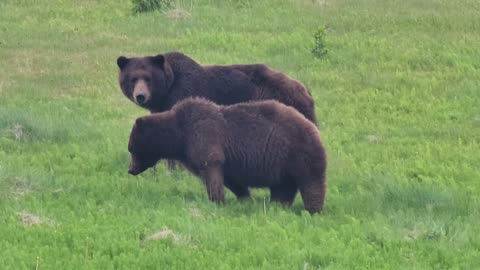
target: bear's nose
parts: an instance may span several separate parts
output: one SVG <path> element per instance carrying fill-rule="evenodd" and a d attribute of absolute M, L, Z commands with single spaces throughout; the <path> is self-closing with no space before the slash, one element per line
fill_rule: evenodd
<path fill-rule="evenodd" d="M 136 101 L 140 104 L 144 104 L 146 99 L 144 95 L 142 94 L 140 94 L 135 97 Z"/>

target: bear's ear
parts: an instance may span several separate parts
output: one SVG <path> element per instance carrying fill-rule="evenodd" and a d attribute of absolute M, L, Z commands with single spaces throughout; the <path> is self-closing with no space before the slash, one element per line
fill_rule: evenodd
<path fill-rule="evenodd" d="M 165 62 L 165 59 L 163 55 L 159 54 L 160 55 L 157 55 L 153 57 L 152 58 L 152 62 L 156 65 L 160 67 L 163 67 Z"/>
<path fill-rule="evenodd" d="M 117 64 L 120 69 L 122 69 L 127 65 L 130 60 L 130 59 L 126 58 L 128 57 L 121 56 L 117 58 Z"/>

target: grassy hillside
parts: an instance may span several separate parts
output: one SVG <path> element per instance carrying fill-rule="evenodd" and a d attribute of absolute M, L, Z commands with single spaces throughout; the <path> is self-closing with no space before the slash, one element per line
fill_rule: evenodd
<path fill-rule="evenodd" d="M 480 2 L 474 1 L 294 0 L 247 1 L 229 0 L 177 1 L 176 6 L 186 12 L 157 12 L 134 15 L 130 0 L 86 1 L 45 0 L 31 1 L 1 0 L 0 8 L 0 264 L 2 269 L 474 269 L 480 266 L 480 55 Z M 128 176 L 128 136 L 135 118 L 146 113 L 125 98 L 118 88 L 116 58 L 120 55 L 148 55 L 173 50 L 182 51 L 204 64 L 265 63 L 304 82 L 315 96 L 317 115 L 329 156 L 327 207 L 320 215 L 311 216 L 304 211 L 300 195 L 291 209 L 268 203 L 268 191 L 255 189 L 253 201 L 238 202 L 229 191 L 223 208 L 208 202 L 205 190 L 197 179 L 182 171 L 169 173 L 163 165 L 138 177 Z M 312 57 L 313 36 L 318 27 L 326 27 L 327 54 L 322 60 Z"/>

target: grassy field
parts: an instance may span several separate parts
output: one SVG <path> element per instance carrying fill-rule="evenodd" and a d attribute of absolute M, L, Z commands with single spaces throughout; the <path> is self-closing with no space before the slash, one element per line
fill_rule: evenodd
<path fill-rule="evenodd" d="M 133 15 L 131 1 L 1 0 L 0 9 L 0 269 L 480 269 L 480 3 L 476 0 L 451 1 L 437 0 L 339 0 L 280 0 L 258 1 L 217 0 L 177 1 L 176 6 L 187 12 L 157 12 Z M 314 94 L 322 135 L 329 154 L 328 187 L 326 209 L 319 215 L 311 216 L 304 211 L 300 195 L 291 208 L 269 203 L 267 190 L 254 190 L 253 201 L 238 202 L 229 191 L 223 208 L 210 203 L 200 182 L 184 171 L 168 172 L 163 164 L 139 177 L 128 176 L 128 137 L 135 118 L 148 113 L 126 99 L 118 88 L 116 58 L 120 55 L 148 55 L 172 50 L 182 51 L 202 63 L 219 64 L 263 62 L 304 82 Z M 322 60 L 312 57 L 313 36 L 318 27 L 326 27 L 327 54 Z"/>

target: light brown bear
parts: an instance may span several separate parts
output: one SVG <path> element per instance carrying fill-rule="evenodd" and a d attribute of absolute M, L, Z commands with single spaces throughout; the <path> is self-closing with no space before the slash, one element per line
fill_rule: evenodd
<path fill-rule="evenodd" d="M 249 187 L 259 187 L 270 188 L 272 201 L 276 201 L 290 205 L 299 190 L 303 200 L 305 209 L 311 213 L 316 213 L 323 208 L 326 190 L 326 171 L 327 161 L 324 147 L 321 142 L 318 128 L 292 107 L 272 100 L 244 103 L 228 106 L 222 106 L 201 98 L 187 98 L 174 106 L 171 110 L 138 118 L 131 132 L 128 149 L 131 154 L 129 173 L 136 175 L 155 165 L 160 159 L 169 159 L 179 161 L 195 175 L 200 177 L 206 186 L 209 200 L 220 203 L 224 201 L 224 185 L 228 188 L 239 198 L 249 197 Z"/>

